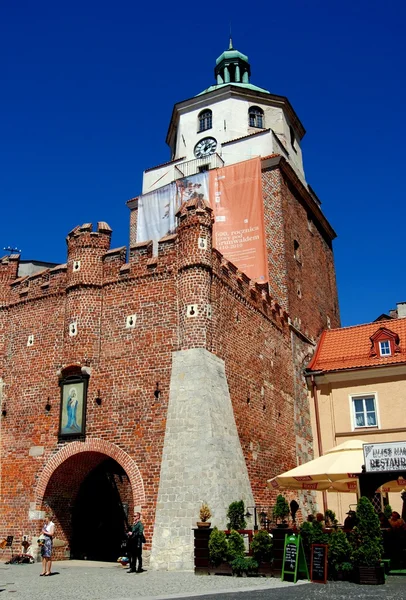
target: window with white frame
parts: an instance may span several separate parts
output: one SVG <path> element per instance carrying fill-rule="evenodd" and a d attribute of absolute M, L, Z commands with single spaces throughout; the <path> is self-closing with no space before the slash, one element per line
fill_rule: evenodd
<path fill-rule="evenodd" d="M 260 107 L 256 106 L 251 106 L 249 109 L 248 113 L 249 117 L 249 125 L 250 127 L 259 128 L 264 128 L 264 112 Z"/>
<path fill-rule="evenodd" d="M 199 113 L 198 120 L 198 125 L 199 127 L 198 132 L 201 132 L 212 128 L 212 112 L 210 109 L 206 109 Z"/>
<path fill-rule="evenodd" d="M 352 397 L 352 403 L 354 423 L 354 428 L 371 427 L 376 427 L 378 424 L 377 417 L 376 400 L 375 395 L 367 395 L 365 396 Z"/>
<path fill-rule="evenodd" d="M 383 340 L 385 341 L 380 341 L 379 344 L 380 355 L 383 356 L 390 356 L 391 354 L 391 349 L 389 340 Z"/>

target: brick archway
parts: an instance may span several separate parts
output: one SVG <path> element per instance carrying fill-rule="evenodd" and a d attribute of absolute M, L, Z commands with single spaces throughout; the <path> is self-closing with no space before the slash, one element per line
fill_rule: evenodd
<path fill-rule="evenodd" d="M 69 458 L 75 455 L 86 452 L 96 452 L 107 456 L 115 460 L 125 471 L 130 481 L 132 492 L 134 506 L 141 506 L 145 504 L 145 494 L 143 482 L 139 469 L 133 459 L 123 450 L 116 445 L 101 439 L 96 438 L 92 438 L 82 442 L 77 441 L 69 443 L 56 453 L 47 463 L 41 473 L 37 485 L 35 495 L 35 500 L 38 505 L 42 503 L 48 483 L 56 469 Z"/>

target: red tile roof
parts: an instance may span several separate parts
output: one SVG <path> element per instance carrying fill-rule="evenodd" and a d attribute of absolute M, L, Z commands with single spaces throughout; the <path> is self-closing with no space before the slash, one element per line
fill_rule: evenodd
<path fill-rule="evenodd" d="M 326 372 L 365 368 L 406 363 L 406 318 L 402 318 L 337 329 L 325 330 L 321 337 L 316 352 L 306 370 L 310 371 L 321 371 Z M 399 336 L 400 351 L 385 357 L 378 355 L 374 356 L 370 355 L 372 343 L 370 337 L 382 328 L 392 331 Z"/>

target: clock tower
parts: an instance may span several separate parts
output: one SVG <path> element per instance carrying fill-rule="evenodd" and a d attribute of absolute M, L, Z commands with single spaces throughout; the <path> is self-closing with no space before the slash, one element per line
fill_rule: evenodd
<path fill-rule="evenodd" d="M 145 170 L 143 182 L 143 193 L 147 193 L 183 176 L 189 176 L 200 171 L 230 165 L 256 157 L 264 157 L 275 153 L 283 156 L 291 165 L 300 179 L 305 181 L 300 143 L 305 133 L 305 129 L 287 98 L 272 94 L 267 90 L 250 82 L 251 70 L 247 56 L 235 49 L 230 38 L 229 48 L 218 57 L 214 71 L 215 83 L 195 96 L 176 104 L 173 110 L 166 139 L 171 151 L 171 162 Z"/>

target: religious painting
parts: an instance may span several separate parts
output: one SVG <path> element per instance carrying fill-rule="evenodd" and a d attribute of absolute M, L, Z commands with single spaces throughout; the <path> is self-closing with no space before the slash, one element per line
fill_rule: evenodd
<path fill-rule="evenodd" d="M 59 431 L 59 437 L 76 437 L 85 435 L 86 413 L 87 378 L 79 377 L 69 377 L 61 382 L 61 405 Z"/>

